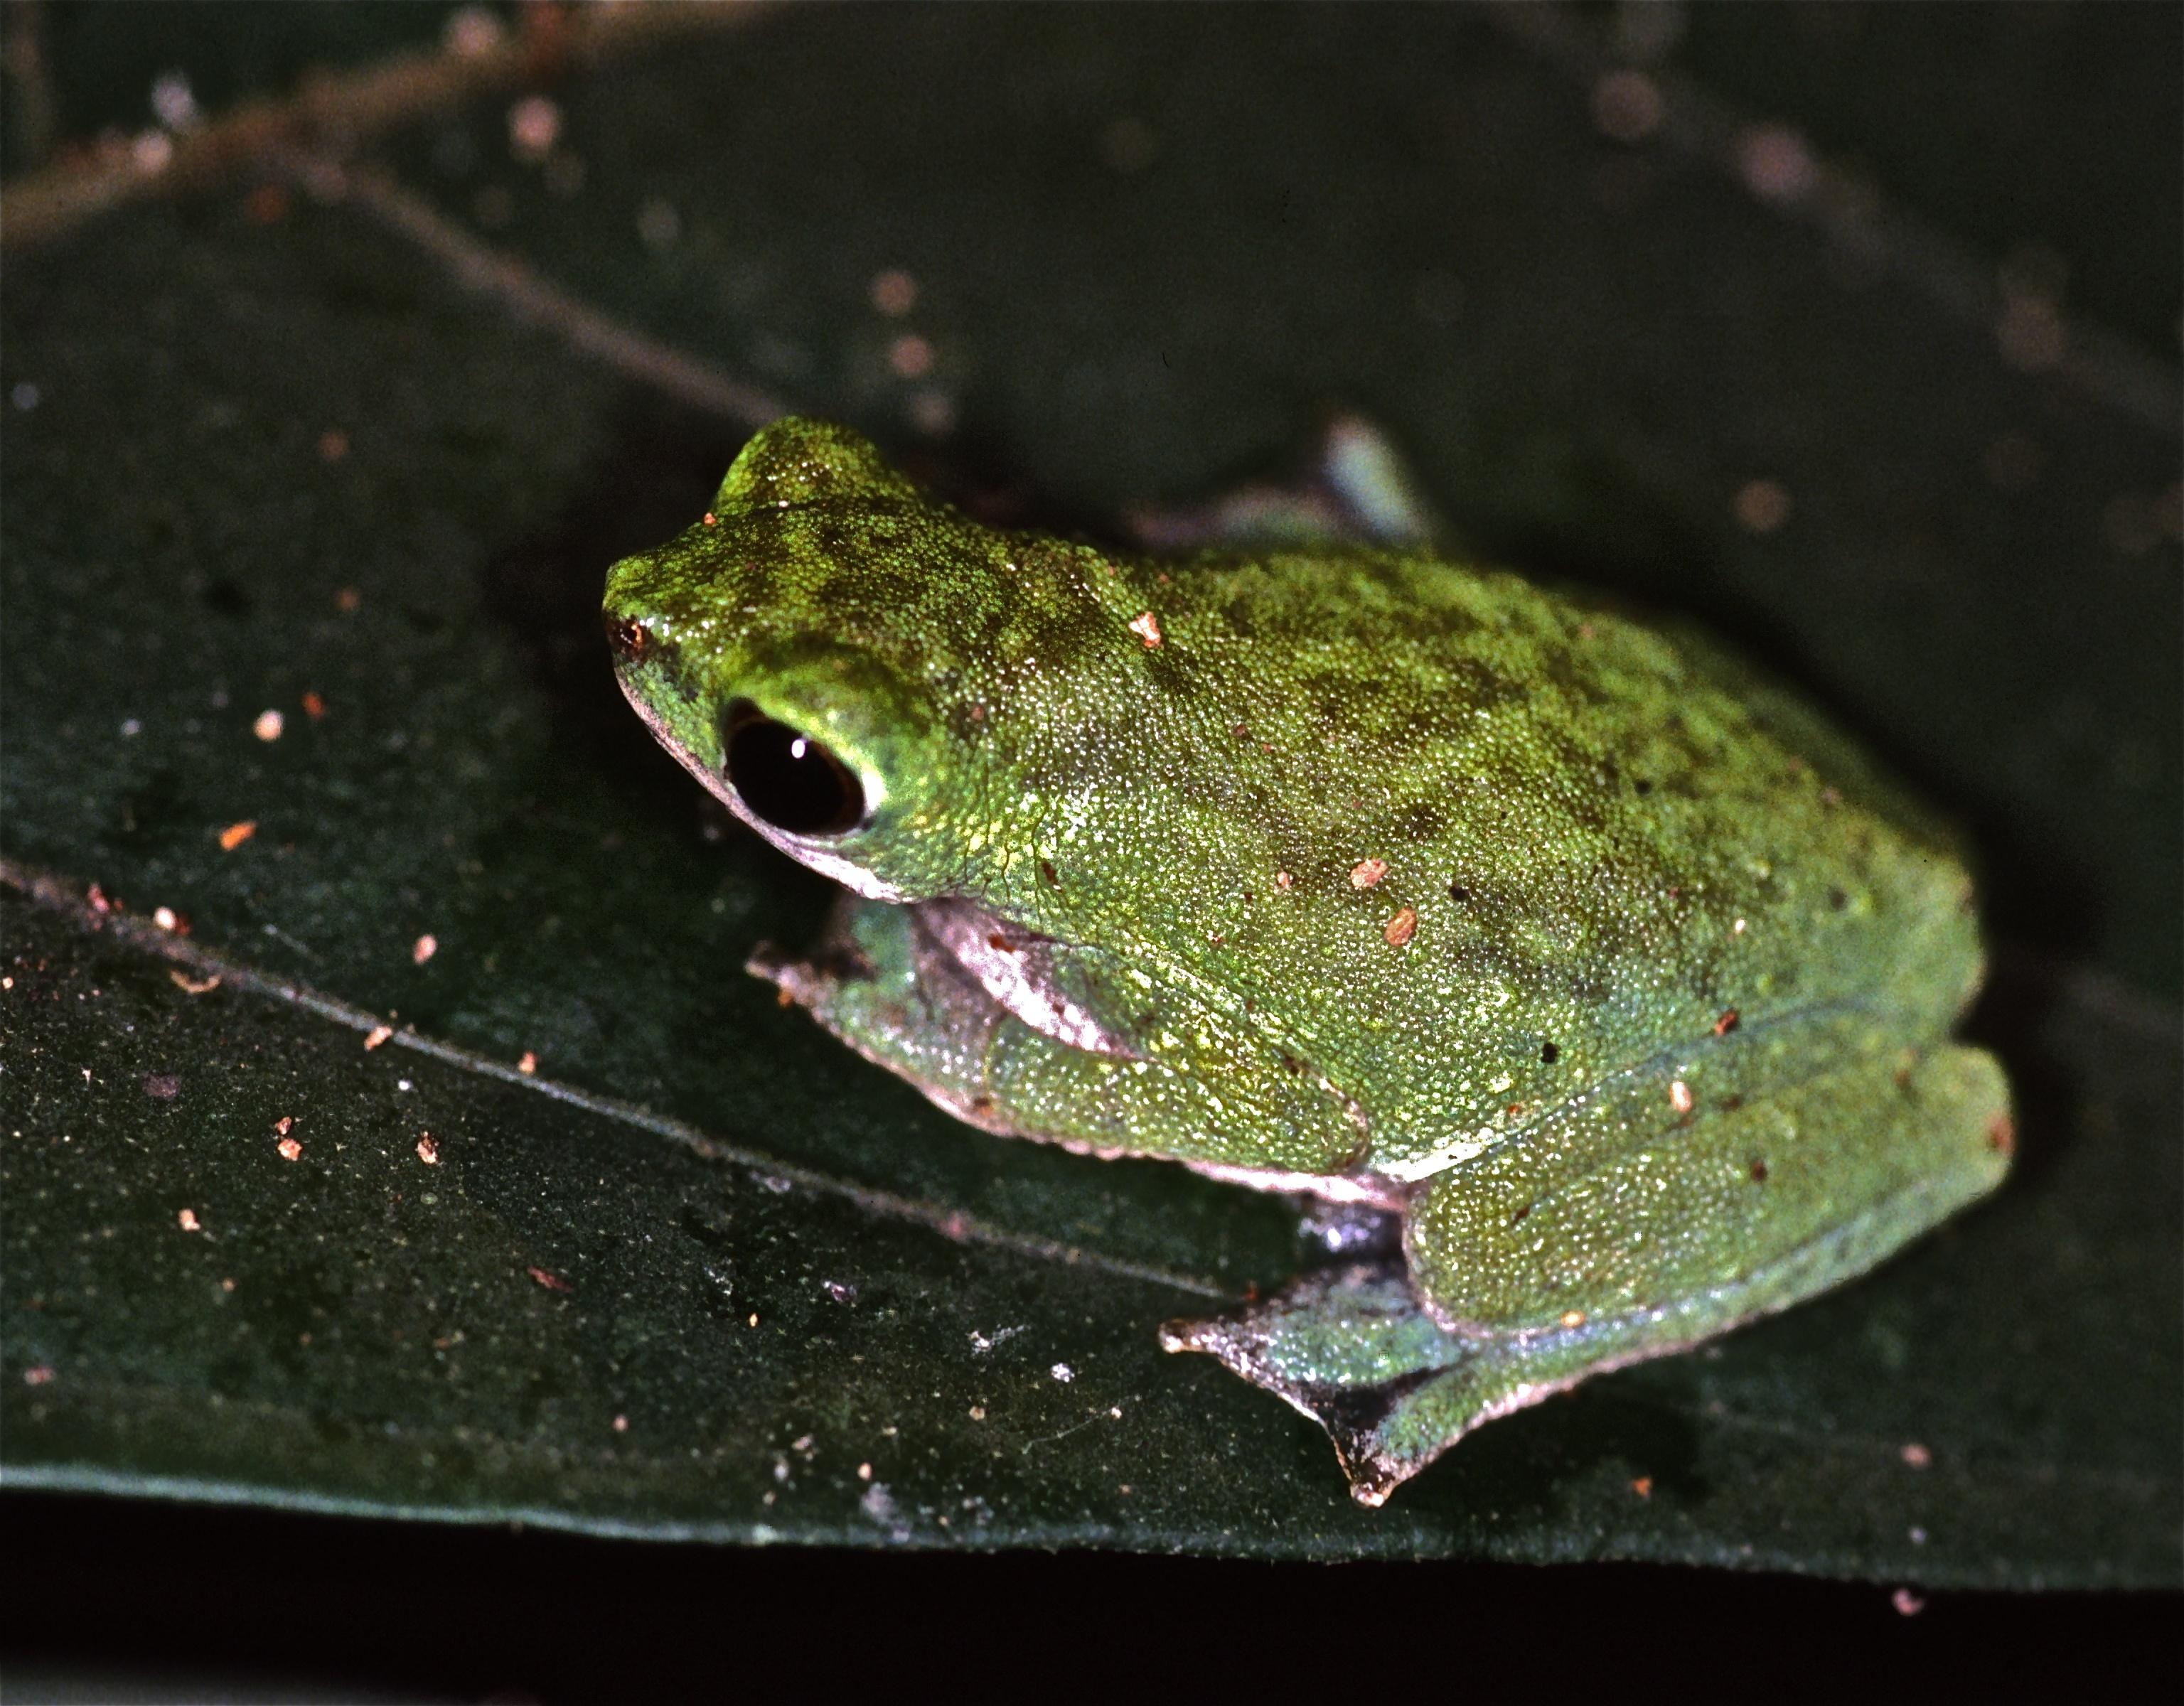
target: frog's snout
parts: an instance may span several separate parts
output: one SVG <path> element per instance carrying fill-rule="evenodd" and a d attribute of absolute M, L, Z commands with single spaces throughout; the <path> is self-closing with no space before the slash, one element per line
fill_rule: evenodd
<path fill-rule="evenodd" d="M 642 661 L 654 645 L 654 635 L 649 626 L 640 619 L 626 616 L 610 609 L 603 612 L 603 623 L 607 641 L 617 663 Z"/>

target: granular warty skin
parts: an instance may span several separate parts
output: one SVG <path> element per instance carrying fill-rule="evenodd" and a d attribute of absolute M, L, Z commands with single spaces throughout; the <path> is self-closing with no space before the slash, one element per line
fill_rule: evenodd
<path fill-rule="evenodd" d="M 622 688 L 669 750 L 761 834 L 854 891 L 810 960 L 757 966 L 851 1045 L 986 1129 L 1095 1151 L 1173 1157 L 1241 1181 L 1373 1202 L 1402 1216 L 1404 1259 L 1309 1277 L 1279 1298 L 1213 1322 L 1171 1324 L 1171 1347 L 1206 1349 L 1327 1424 L 1358 1497 L 1372 1503 L 1474 1424 L 1608 1367 L 1676 1350 L 1852 1276 L 2001 1179 L 2010 1149 L 2007 1088 L 1992 1058 L 1947 1040 L 1982 969 L 1970 881 L 1949 834 L 1813 711 L 1699 638 L 1649 627 L 1511 576 L 1403 550 L 1331 548 L 1155 561 L 979 526 L 927 499 L 844 428 L 788 419 L 750 442 L 702 522 L 610 573 L 604 609 Z"/>

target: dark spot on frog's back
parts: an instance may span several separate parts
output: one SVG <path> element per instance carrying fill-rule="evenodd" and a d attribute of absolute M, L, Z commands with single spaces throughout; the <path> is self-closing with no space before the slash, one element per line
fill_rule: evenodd
<path fill-rule="evenodd" d="M 1443 815 L 1431 801 L 1421 800 L 1412 802 L 1398 814 L 1394 827 L 1398 838 L 1422 844 L 1433 842 L 1442 835 L 1447 827 Z"/>
<path fill-rule="evenodd" d="M 1145 666 L 1153 683 L 1162 694 L 1178 700 L 1185 700 L 1195 696 L 1197 687 L 1192 669 L 1172 647 L 1165 647 L 1145 654 Z"/>

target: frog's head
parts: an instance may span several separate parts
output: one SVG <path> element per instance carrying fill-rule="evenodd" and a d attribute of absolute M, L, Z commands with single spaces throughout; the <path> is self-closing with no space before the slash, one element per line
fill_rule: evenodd
<path fill-rule="evenodd" d="M 1009 540 L 926 499 L 860 437 L 825 422 L 789 418 L 764 429 L 740 453 L 703 521 L 658 550 L 619 561 L 609 574 L 603 610 L 621 689 L 667 750 L 742 819 L 788 855 L 871 898 L 905 901 L 972 887 L 1002 797 L 987 706 L 1005 694 L 1007 659 L 1033 657 L 1075 597 L 1050 576 L 1031 594 Z"/>

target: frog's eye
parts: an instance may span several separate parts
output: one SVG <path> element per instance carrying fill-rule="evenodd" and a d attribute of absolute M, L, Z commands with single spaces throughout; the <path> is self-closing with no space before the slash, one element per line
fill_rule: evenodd
<path fill-rule="evenodd" d="M 766 824 L 796 836 L 840 835 L 860 826 L 865 816 L 865 791 L 856 774 L 822 743 L 766 715 L 746 700 L 732 704 L 727 717 L 725 777 L 745 806 Z"/>

